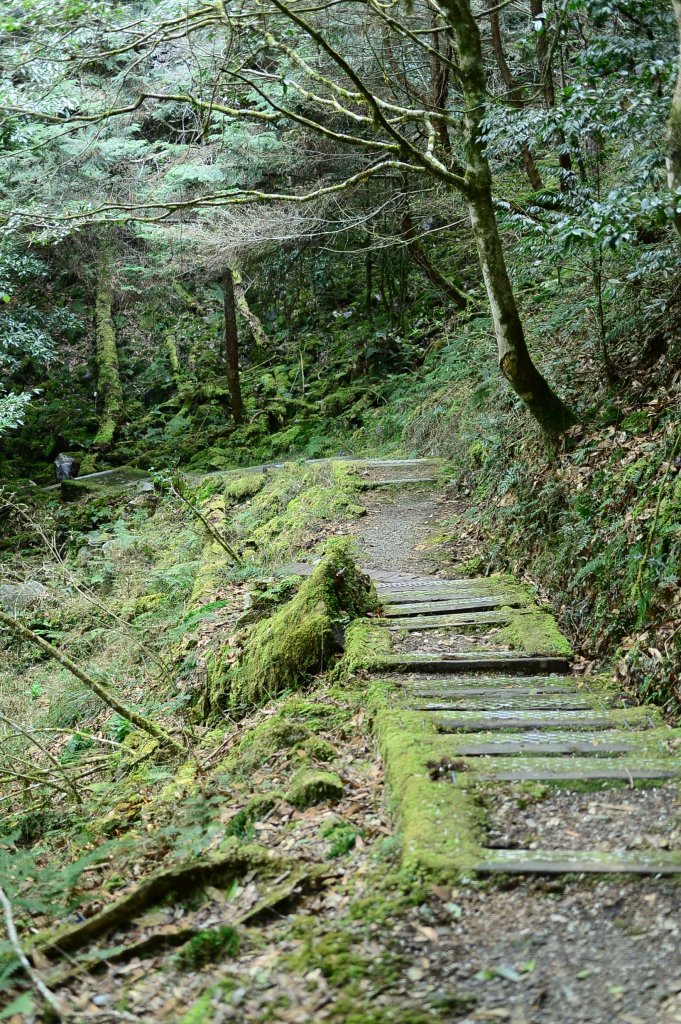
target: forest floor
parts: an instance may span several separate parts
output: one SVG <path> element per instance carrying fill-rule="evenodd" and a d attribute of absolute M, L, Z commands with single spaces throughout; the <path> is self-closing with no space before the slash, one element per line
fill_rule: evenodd
<path fill-rule="evenodd" d="M 234 751 L 245 735 L 255 738 L 246 753 L 277 723 L 289 728 L 288 740 L 271 746 L 224 783 L 215 764 L 199 783 L 217 826 L 226 826 L 259 795 L 272 797 L 270 809 L 252 823 L 247 836 L 282 862 L 276 879 L 263 880 L 256 865 L 228 889 L 204 885 L 202 900 L 191 890 L 150 909 L 86 952 L 99 967 L 86 973 L 83 960 L 70 959 L 60 981 L 47 962 L 38 963 L 73 1021 L 166 1021 L 184 1024 L 330 1022 L 334 1024 L 484 1024 L 681 1024 L 681 886 L 672 878 L 558 876 L 551 878 L 459 878 L 455 885 L 431 881 L 402 868 L 381 761 L 372 735 L 364 697 L 369 680 L 363 673 L 345 687 L 327 677 L 303 697 L 282 697 L 241 723 L 221 755 Z M 485 810 L 489 837 L 502 846 L 552 838 L 561 847 L 567 835 L 573 848 L 665 849 L 679 842 L 675 783 L 649 788 L 609 785 L 584 791 L 541 787 L 520 802 L 510 787 L 498 786 Z M 367 513 L 348 529 L 357 538 L 359 563 L 377 578 L 455 576 L 432 538 L 459 507 L 431 484 L 416 482 L 367 489 L 359 499 Z M 298 810 L 281 796 L 301 765 L 309 763 L 312 738 L 329 748 L 313 757 L 338 774 L 344 790 L 340 799 Z M 239 939 L 222 957 L 173 954 L 179 936 L 234 926 Z M 178 781 L 172 796 L 163 798 L 171 817 L 195 789 Z M 413 649 L 434 650 L 444 641 L 435 630 L 431 636 L 411 634 Z M 106 888 L 106 872 L 92 884 L 97 910 L 113 899 Z M 166 935 L 168 947 L 135 954 L 133 944 Z M 284 895 L 267 906 L 267 890 L 283 884 Z M 364 474 L 368 485 L 386 476 L 378 466 Z M 150 797 L 145 828 L 153 834 L 154 805 Z M 457 560 L 470 554 L 463 534 Z M 146 871 L 137 865 L 124 887 Z M 14 1015 L 11 1024 L 40 1018 Z M 125 947 L 131 955 L 108 954 Z"/>

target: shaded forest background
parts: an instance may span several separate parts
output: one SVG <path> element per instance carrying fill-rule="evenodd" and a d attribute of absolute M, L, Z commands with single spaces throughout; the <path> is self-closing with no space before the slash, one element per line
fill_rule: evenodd
<path fill-rule="evenodd" d="M 190 11 L 175 4 L 20 4 L 0 18 L 2 179 L 0 473 L 13 489 L 51 483 L 57 453 L 78 457 L 81 474 L 121 465 L 156 471 L 206 472 L 262 462 L 344 455 L 438 455 L 447 459 L 450 494 L 466 499 L 470 573 L 510 567 L 540 581 L 585 656 L 617 656 L 621 674 L 640 692 L 671 708 L 679 693 L 680 435 L 679 124 L 675 6 L 654 0 L 530 2 L 476 5 L 420 3 L 404 8 L 379 4 L 204 6 Z M 549 442 L 499 369 L 494 326 L 469 219 L 469 198 L 453 181 L 478 148 L 489 160 L 493 206 L 530 355 L 578 421 Z M 485 111 L 468 100 L 459 41 L 451 27 L 465 8 L 480 31 Z M 3 545 L 11 551 L 18 533 L 10 516 Z M 459 524 L 450 537 L 454 554 L 461 540 Z"/>

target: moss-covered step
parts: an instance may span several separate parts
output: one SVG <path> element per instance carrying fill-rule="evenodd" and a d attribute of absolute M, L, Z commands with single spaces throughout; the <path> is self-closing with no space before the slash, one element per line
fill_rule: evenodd
<path fill-rule="evenodd" d="M 452 749 L 451 757 L 500 757 L 509 756 L 538 757 L 570 755 L 581 755 L 605 757 L 634 752 L 640 748 L 640 743 L 635 741 L 631 734 L 606 732 L 590 734 L 586 733 L 526 734 L 514 739 L 500 739 L 475 742 L 457 740 Z M 647 736 L 643 734 L 632 734 L 638 738 Z"/>
<path fill-rule="evenodd" d="M 610 874 L 661 875 L 681 873 L 681 852 L 653 851 L 644 853 L 628 851 L 619 853 L 595 851 L 572 851 L 552 850 L 548 851 L 515 849 L 509 850 L 492 850 L 474 866 L 474 871 L 479 874 L 524 874 L 545 875 L 585 873 Z"/>
<path fill-rule="evenodd" d="M 484 695 L 454 697 L 438 700 L 419 698 L 412 699 L 409 704 L 416 710 L 433 712 L 448 711 L 470 711 L 531 710 L 536 711 L 565 710 L 578 711 L 593 710 L 593 703 L 577 693 L 531 694 L 523 693 L 515 694 L 510 691 L 490 692 Z"/>
<path fill-rule="evenodd" d="M 566 728 L 570 730 L 591 729 L 616 729 L 621 723 L 613 714 L 603 715 L 585 712 L 505 712 L 492 711 L 488 712 L 463 712 L 444 717 L 438 716 L 434 722 L 439 732 L 498 732 L 504 730 L 537 730 Z"/>
<path fill-rule="evenodd" d="M 570 661 L 564 657 L 525 655 L 491 651 L 475 654 L 469 652 L 452 652 L 445 655 L 383 655 L 376 667 L 395 673 L 414 673 L 427 672 L 440 674 L 471 673 L 486 673 L 497 670 L 504 673 L 513 674 L 518 673 L 528 675 L 534 674 L 543 675 L 554 673 L 563 674 L 570 668 Z"/>
<path fill-rule="evenodd" d="M 503 607 L 510 607 L 515 605 L 512 595 L 501 595 L 495 596 L 482 595 L 478 596 L 443 596 L 422 601 L 399 603 L 387 603 L 381 594 L 385 618 L 421 616 L 433 613 L 438 614 L 445 613 L 456 614 L 460 612 L 467 613 L 478 611 L 487 611 Z"/>
<path fill-rule="evenodd" d="M 510 618 L 510 613 L 502 611 L 484 611 L 468 613 L 436 614 L 425 616 L 416 615 L 408 617 L 390 617 L 389 622 L 389 627 L 406 631 L 418 631 L 453 627 L 460 632 L 476 632 L 491 626 L 507 624 Z"/>

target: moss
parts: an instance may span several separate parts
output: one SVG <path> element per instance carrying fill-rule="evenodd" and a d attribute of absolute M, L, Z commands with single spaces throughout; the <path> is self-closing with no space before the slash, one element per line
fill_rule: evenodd
<path fill-rule="evenodd" d="M 237 534 L 266 558 L 281 561 L 295 559 L 303 549 L 307 552 L 323 540 L 328 524 L 337 524 L 364 515 L 365 509 L 354 502 L 352 485 L 344 477 L 337 477 L 334 465 L 321 464 L 312 467 L 289 465 L 272 474 L 249 474 L 248 479 L 256 478 L 261 484 L 259 491 L 234 517 L 233 524 Z M 243 486 L 256 486 L 250 483 Z"/>
<path fill-rule="evenodd" d="M 265 721 L 247 732 L 235 752 L 228 757 L 220 766 L 221 770 L 233 771 L 246 775 L 260 767 L 279 751 L 290 749 L 302 743 L 311 736 L 310 728 L 300 722 L 279 715 Z"/>
<path fill-rule="evenodd" d="M 268 619 L 254 626 L 245 643 L 242 658 L 231 674 L 230 704 L 235 711 L 240 712 L 287 689 L 298 688 L 312 675 L 323 670 L 330 657 L 341 648 L 345 623 L 378 606 L 375 591 L 369 579 L 358 570 L 350 555 L 349 542 L 345 540 L 333 540 L 328 542 L 325 556 L 310 577 L 303 582 L 296 596 Z"/>
<path fill-rule="evenodd" d="M 241 503 L 256 495 L 261 490 L 267 478 L 265 474 L 252 472 L 228 480 L 224 487 L 223 494 L 226 505 L 231 506 Z"/>
<path fill-rule="evenodd" d="M 332 772 L 324 771 L 316 771 L 304 769 L 295 776 L 285 795 L 286 800 L 301 811 L 322 802 L 341 800 L 344 794 L 343 784 L 339 776 Z"/>
<path fill-rule="evenodd" d="M 343 855 L 353 849 L 355 845 L 358 830 L 347 822 L 341 820 L 337 820 L 326 824 L 321 830 L 321 836 L 326 839 L 329 843 L 328 857 L 332 859 Z"/>
<path fill-rule="evenodd" d="M 176 962 L 181 969 L 188 970 L 196 970 L 208 964 L 212 964 L 225 957 L 234 957 L 239 953 L 240 941 L 237 931 L 232 926 L 223 926 L 216 929 L 209 929 L 199 933 L 184 945 L 176 957 Z"/>
<path fill-rule="evenodd" d="M 240 838 L 247 838 L 251 832 L 253 824 L 266 816 L 276 804 L 277 794 L 259 794 L 251 799 L 247 805 L 231 818 L 226 828 L 226 834 L 236 836 Z"/>
<path fill-rule="evenodd" d="M 572 651 L 569 643 L 562 635 L 553 616 L 548 612 L 540 610 L 523 610 L 502 609 L 510 615 L 510 621 L 494 637 L 498 642 L 529 655 L 561 656 L 572 657 Z"/>
<path fill-rule="evenodd" d="M 156 608 L 156 606 L 164 600 L 164 595 L 160 593 L 150 593 L 133 599 L 122 604 L 120 612 L 120 616 L 128 621 L 132 621 L 139 616 L 147 613 Z"/>
<path fill-rule="evenodd" d="M 474 798 L 466 789 L 432 781 L 428 765 L 442 755 L 443 737 L 438 734 L 434 723 L 421 713 L 395 709 L 395 691 L 389 684 L 379 683 L 371 689 L 369 701 L 374 730 L 385 765 L 387 782 L 402 838 L 402 857 L 404 866 L 451 878 L 478 861 L 481 856 L 481 841 L 479 817 Z"/>
<path fill-rule="evenodd" d="M 169 803 L 174 803 L 182 797 L 196 790 L 197 786 L 196 782 L 197 766 L 195 761 L 191 760 L 186 762 L 175 771 L 172 782 L 161 791 L 159 798 L 162 802 Z"/>
<path fill-rule="evenodd" d="M 208 1024 L 213 1018 L 213 998 L 217 987 L 211 986 L 207 991 L 203 993 L 190 1009 L 181 1019 L 180 1024 Z"/>
<path fill-rule="evenodd" d="M 216 591 L 223 581 L 226 570 L 231 568 L 232 562 L 226 551 L 214 540 L 209 536 L 202 550 L 201 559 L 188 605 L 188 612 L 214 599 Z M 202 504 L 202 513 L 214 528 L 221 533 L 225 532 L 226 522 L 224 498 L 219 494 L 213 496 Z"/>
<path fill-rule="evenodd" d="M 392 645 L 389 631 L 375 619 L 361 618 L 351 623 L 346 632 L 344 654 L 339 666 L 339 675 L 350 675 L 361 669 L 371 669 L 380 665 L 383 658 L 390 655 Z"/>
<path fill-rule="evenodd" d="M 334 760 L 337 756 L 337 752 L 334 746 L 324 739 L 318 736 L 312 736 L 301 745 L 303 750 L 313 759 L 325 762 Z"/>
<path fill-rule="evenodd" d="M 344 988 L 379 973 L 383 983 L 398 980 L 394 964 L 395 958 L 386 956 L 378 960 L 369 961 L 353 950 L 357 937 L 349 932 L 339 930 L 320 935 L 313 932 L 307 935 L 300 949 L 291 957 L 290 966 L 293 970 L 306 973 L 318 969 L 331 985 L 336 988 Z"/>

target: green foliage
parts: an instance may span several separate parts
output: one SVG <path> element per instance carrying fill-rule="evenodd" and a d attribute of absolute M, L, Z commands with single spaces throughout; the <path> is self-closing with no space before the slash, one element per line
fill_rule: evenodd
<path fill-rule="evenodd" d="M 342 856 L 351 850 L 355 845 L 357 834 L 357 829 L 345 821 L 331 821 L 322 827 L 321 834 L 329 843 L 328 857 L 332 859 Z"/>
<path fill-rule="evenodd" d="M 240 939 L 236 930 L 228 925 L 215 929 L 208 929 L 193 937 L 176 956 L 176 961 L 181 968 L 188 971 L 197 970 L 209 964 L 215 963 L 224 958 L 234 957 L 238 954 L 240 946 Z"/>

